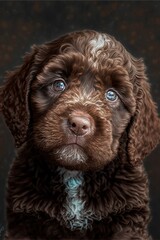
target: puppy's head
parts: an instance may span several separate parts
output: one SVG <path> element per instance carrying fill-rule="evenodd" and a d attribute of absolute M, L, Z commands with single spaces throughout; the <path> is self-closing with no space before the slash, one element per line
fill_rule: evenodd
<path fill-rule="evenodd" d="M 136 60 L 125 50 L 123 46 L 112 37 L 108 35 L 99 33 L 92 31 L 82 31 L 68 34 L 52 42 L 33 48 L 32 53 L 25 58 L 24 63 L 20 68 L 8 75 L 8 80 L 3 90 L 3 99 L 2 110 L 9 126 L 15 138 L 17 147 L 21 146 L 26 141 L 42 151 L 45 157 L 50 164 L 62 166 L 69 169 L 86 170 L 101 168 L 114 159 L 122 154 L 129 158 L 132 163 L 137 162 L 142 159 L 155 147 L 159 140 L 159 120 L 156 112 L 156 108 L 151 98 L 148 85 L 144 71 L 144 66 L 141 60 Z"/>

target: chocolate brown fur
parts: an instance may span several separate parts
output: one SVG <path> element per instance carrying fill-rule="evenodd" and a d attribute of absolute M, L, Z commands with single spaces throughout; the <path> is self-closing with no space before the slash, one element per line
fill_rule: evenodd
<path fill-rule="evenodd" d="M 15 139 L 17 154 L 9 172 L 7 194 L 7 233 L 8 239 L 102 239 L 115 240 L 120 239 L 124 240 L 135 239 L 144 240 L 149 239 L 147 227 L 150 218 L 148 188 L 148 183 L 142 160 L 152 151 L 159 142 L 160 126 L 156 106 L 152 100 L 143 62 L 131 56 L 119 42 L 109 35 L 87 30 L 68 34 L 56 40 L 40 46 L 34 46 L 31 53 L 27 54 L 21 67 L 8 74 L 6 83 L 1 89 L 0 96 L 2 100 L 0 106 L 6 121 Z M 106 98 L 106 94 L 109 89 L 115 92 L 118 96 L 115 101 L 111 101 Z M 59 87 L 59 83 L 66 88 L 61 91 Z"/>

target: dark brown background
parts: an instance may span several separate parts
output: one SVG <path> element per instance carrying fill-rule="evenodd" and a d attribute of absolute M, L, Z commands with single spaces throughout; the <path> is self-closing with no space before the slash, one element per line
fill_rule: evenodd
<path fill-rule="evenodd" d="M 106 32 L 113 35 L 136 57 L 143 57 L 147 67 L 147 71 L 152 87 L 152 96 L 159 106 L 160 113 L 160 63 L 159 59 L 160 51 L 160 2 L 156 1 L 79 1 L 0 1 L 0 82 L 2 84 L 4 72 L 11 69 L 15 66 L 21 64 L 22 57 L 25 52 L 29 51 L 31 44 L 39 44 L 52 39 L 69 31 L 84 29 L 94 29 L 100 31 Z M 150 180 L 150 189 L 151 205 L 153 218 L 150 226 L 150 230 L 155 240 L 160 240 L 160 158 L 160 147 L 159 147 L 145 160 L 145 164 Z M 2 119 L 0 122 L 0 237 L 1 239 L 5 229 L 4 212 L 4 201 L 5 183 L 10 163 L 14 156 L 14 149 L 13 140 Z"/>

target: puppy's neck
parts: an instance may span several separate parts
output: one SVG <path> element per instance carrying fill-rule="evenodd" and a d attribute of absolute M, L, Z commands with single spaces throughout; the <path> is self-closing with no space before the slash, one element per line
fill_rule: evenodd
<path fill-rule="evenodd" d="M 64 168 L 58 168 L 61 178 L 61 180 L 65 186 L 65 190 L 67 194 L 66 199 L 64 206 L 67 218 L 67 220 L 65 216 L 65 221 L 67 226 L 71 229 L 83 229 L 87 228 L 87 219 L 85 222 L 84 215 L 84 207 L 85 203 L 82 199 L 83 191 L 83 183 L 84 185 L 83 173 L 80 171 L 74 171 L 68 170 Z"/>
<path fill-rule="evenodd" d="M 74 178 L 76 179 L 77 177 L 77 179 L 82 177 L 83 173 L 81 171 L 73 170 L 69 170 L 65 168 L 61 167 L 58 167 L 57 170 L 59 173 L 63 178 L 63 182 L 65 183 L 69 181 Z"/>

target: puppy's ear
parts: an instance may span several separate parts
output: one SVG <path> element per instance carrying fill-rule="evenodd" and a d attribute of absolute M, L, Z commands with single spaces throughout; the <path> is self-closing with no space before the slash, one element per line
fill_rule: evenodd
<path fill-rule="evenodd" d="M 33 47 L 31 53 L 27 54 L 24 58 L 24 60 L 23 65 L 17 68 L 13 71 L 8 73 L 6 77 L 6 81 L 0 90 L 0 94 L 1 102 L 0 107 L 3 114 L 6 122 L 13 136 L 14 136 L 16 147 L 20 147 L 25 140 L 27 132 L 29 122 L 30 112 L 29 114 L 28 100 L 28 96 L 30 87 L 30 83 L 34 76 L 35 69 L 34 64 L 34 60 L 36 52 L 36 47 Z"/>
<path fill-rule="evenodd" d="M 160 138 L 160 121 L 158 117 L 157 108 L 155 104 L 152 99 L 150 92 L 150 87 L 145 74 L 145 69 L 144 65 L 142 61 L 138 61 L 136 66 L 137 70 L 136 78 L 134 84 L 134 90 L 136 101 L 136 109 L 135 114 L 130 125 L 129 136 L 129 142 L 128 146 L 129 156 L 132 164 L 133 163 L 137 163 L 142 160 L 154 149 L 159 142 Z"/>
<path fill-rule="evenodd" d="M 0 114 L 2 111 L 2 102 L 3 100 L 2 101 L 3 97 L 2 98 L 3 89 L 1 85 L 0 87 Z"/>

